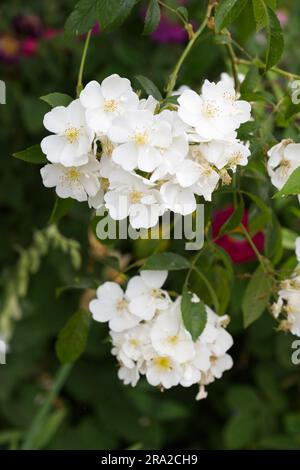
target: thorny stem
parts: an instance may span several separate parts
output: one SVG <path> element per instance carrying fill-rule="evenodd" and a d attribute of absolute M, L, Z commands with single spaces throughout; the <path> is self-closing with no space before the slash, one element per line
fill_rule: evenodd
<path fill-rule="evenodd" d="M 166 89 L 166 95 L 167 97 L 171 95 L 175 87 L 179 71 L 180 71 L 181 67 L 193 46 L 196 41 L 202 32 L 205 28 L 208 22 L 211 15 L 211 12 L 214 6 L 209 2 L 206 12 L 205 17 L 203 21 L 197 31 L 193 34 L 188 43 L 186 47 L 183 51 L 174 69 L 169 78 Z"/>
<path fill-rule="evenodd" d="M 78 97 L 79 95 L 82 90 L 83 86 L 82 82 L 85 63 L 88 49 L 92 32 L 92 29 L 90 29 L 87 34 L 86 37 L 83 51 L 81 61 L 78 75 L 78 79 L 76 89 L 76 93 Z"/>

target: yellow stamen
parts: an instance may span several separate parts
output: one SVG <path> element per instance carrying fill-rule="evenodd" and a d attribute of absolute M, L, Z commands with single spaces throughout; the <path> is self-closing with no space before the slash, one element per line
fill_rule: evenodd
<path fill-rule="evenodd" d="M 127 308 L 128 304 L 127 300 L 126 299 L 122 299 L 117 302 L 117 310 L 123 310 Z"/>
<path fill-rule="evenodd" d="M 106 178 L 102 178 L 104 177 L 100 178 L 100 182 L 101 188 L 105 191 L 107 191 L 109 188 L 109 184 L 110 184 L 108 179 Z"/>
<path fill-rule="evenodd" d="M 138 191 L 134 191 L 136 190 L 132 191 L 131 190 L 129 197 L 130 197 L 130 201 L 132 204 L 136 204 L 140 202 L 142 197 L 142 192 Z"/>
<path fill-rule="evenodd" d="M 70 127 L 65 130 L 64 134 L 68 141 L 68 142 L 72 144 L 76 142 L 79 136 L 80 132 L 81 131 L 77 128 L 73 127 Z"/>
<path fill-rule="evenodd" d="M 167 342 L 172 345 L 175 346 L 178 342 L 178 336 L 176 335 L 172 335 L 174 336 L 170 336 L 167 338 Z"/>
<path fill-rule="evenodd" d="M 73 182 L 78 182 L 80 178 L 80 173 L 76 167 L 70 167 L 72 168 L 68 169 L 65 175 L 65 178 L 70 182 L 75 183 Z"/>
<path fill-rule="evenodd" d="M 162 370 L 167 370 L 172 369 L 171 362 L 169 358 L 167 357 L 160 356 L 155 358 L 154 357 L 153 361 L 156 367 L 157 367 Z"/>
<path fill-rule="evenodd" d="M 217 105 L 212 102 L 208 102 L 210 101 L 206 102 L 203 109 L 203 113 L 207 118 L 211 118 L 216 117 L 219 112 L 219 109 Z"/>
<path fill-rule="evenodd" d="M 116 112 L 118 108 L 118 104 L 116 100 L 112 99 L 110 100 L 105 100 L 104 105 L 104 110 L 105 112 L 114 113 Z"/>
<path fill-rule="evenodd" d="M 148 137 L 146 133 L 144 132 L 138 132 L 134 134 L 133 139 L 134 143 L 138 146 L 140 146 L 144 145 L 148 143 Z"/>

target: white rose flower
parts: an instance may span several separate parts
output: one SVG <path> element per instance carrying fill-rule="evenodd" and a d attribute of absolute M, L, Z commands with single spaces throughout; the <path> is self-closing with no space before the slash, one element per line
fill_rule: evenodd
<path fill-rule="evenodd" d="M 118 117 L 114 120 L 113 124 L 108 133 L 108 136 L 113 143 L 120 144 L 113 151 L 112 156 L 113 160 L 121 166 L 124 170 L 131 171 L 137 168 L 146 172 L 151 172 L 158 167 L 162 160 L 161 150 L 169 148 L 172 142 L 171 126 L 169 122 L 159 115 L 154 115 L 151 111 L 145 110 L 130 111 L 124 116 Z"/>
<path fill-rule="evenodd" d="M 214 140 L 206 143 L 201 143 L 195 147 L 193 151 L 196 157 L 197 152 L 209 163 L 213 165 L 220 170 L 226 166 L 235 171 L 237 166 L 238 165 L 245 166 L 248 162 L 248 157 L 250 156 L 250 152 L 249 148 L 245 145 L 236 140 L 232 142 Z"/>
<path fill-rule="evenodd" d="M 101 322 L 109 322 L 110 329 L 117 332 L 120 332 L 135 326 L 140 322 L 141 319 L 131 313 L 128 308 L 129 301 L 122 289 L 117 283 L 111 282 L 106 282 L 97 288 L 97 298 L 92 300 L 89 305 L 90 310 L 95 320 Z"/>
<path fill-rule="evenodd" d="M 181 369 L 179 365 L 172 359 L 170 357 L 157 355 L 152 358 L 147 364 L 146 373 L 146 378 L 150 385 L 157 386 L 161 386 L 168 389 L 179 384 L 180 379 L 181 375 Z"/>
<path fill-rule="evenodd" d="M 44 124 L 45 128 L 54 134 L 46 137 L 42 140 L 41 145 L 42 150 L 46 155 L 48 160 L 53 163 L 59 163 L 65 166 L 76 166 L 84 164 L 88 162 L 88 155 L 91 150 L 94 134 L 88 126 L 86 122 L 84 109 L 78 99 L 71 102 L 67 107 L 61 106 L 55 107 L 44 116 Z"/>
<path fill-rule="evenodd" d="M 231 369 L 233 365 L 233 361 L 230 355 L 226 354 L 225 354 L 221 356 L 212 356 L 211 359 L 211 369 L 210 369 L 213 376 L 218 379 L 222 377 L 224 371 Z"/>
<path fill-rule="evenodd" d="M 251 116 L 251 107 L 249 103 L 245 101 L 240 101 L 236 99 L 236 94 L 233 86 L 229 83 L 222 81 L 215 83 L 205 80 L 202 90 L 200 95 L 191 90 L 184 91 L 178 99 L 179 106 L 178 113 L 182 120 L 195 128 L 200 140 L 207 141 L 214 139 L 219 140 L 232 140 L 236 138 L 236 129 L 243 123 L 248 121 Z"/>
<path fill-rule="evenodd" d="M 194 358 L 195 354 L 195 350 L 194 343 L 190 334 L 184 327 L 181 316 L 180 299 L 178 299 L 170 309 L 160 315 L 154 322 L 150 335 L 153 347 L 159 354 L 169 356 L 179 363 L 184 363 Z"/>
<path fill-rule="evenodd" d="M 183 187 L 175 181 L 168 181 L 161 186 L 160 190 L 160 194 L 163 202 L 166 208 L 178 214 L 185 215 L 193 213 L 196 209 L 196 202 L 193 190 L 191 187 Z M 177 175 L 178 177 L 179 170 Z"/>
<path fill-rule="evenodd" d="M 132 90 L 130 81 L 126 78 L 121 78 L 118 74 L 113 74 L 102 81 L 101 85 L 96 81 L 89 82 L 82 91 L 80 95 L 80 102 L 86 110 L 86 120 L 91 129 L 99 135 L 107 134 L 108 131 L 111 126 L 113 119 L 117 116 L 123 115 L 132 109 L 137 109 L 139 102 L 139 98 Z"/>
<path fill-rule="evenodd" d="M 169 123 L 171 127 L 172 137 L 170 145 L 168 147 L 160 148 L 160 151 L 162 158 L 160 165 L 155 169 L 151 176 L 150 181 L 156 181 L 174 175 L 179 164 L 184 160 L 188 153 L 189 149 L 187 133 L 187 127 L 179 117 L 177 112 L 168 110 L 165 110 L 160 113 L 160 117 Z"/>
<path fill-rule="evenodd" d="M 300 166 L 300 143 L 295 143 L 289 139 L 284 139 L 278 144 L 272 147 L 268 152 L 268 160 L 267 169 L 272 183 L 276 188 L 281 189 L 284 185 L 294 170 Z"/>
<path fill-rule="evenodd" d="M 122 171 L 113 173 L 110 178 L 110 188 L 104 197 L 106 207 L 109 211 L 110 216 L 115 220 L 122 220 L 129 216 L 130 223 L 132 227 L 137 229 L 154 227 L 157 223 L 160 215 L 164 214 L 165 208 L 162 203 L 159 191 L 146 179 L 139 176 Z"/>
<path fill-rule="evenodd" d="M 200 196 L 203 196 L 206 201 L 211 201 L 212 197 L 212 194 L 216 188 L 220 179 L 219 174 L 214 170 L 212 166 L 204 162 L 200 163 L 189 159 L 186 159 L 179 168 L 176 172 L 176 178 L 179 184 L 184 188 L 188 187 L 194 193 Z"/>
<path fill-rule="evenodd" d="M 135 387 L 138 381 L 140 376 L 139 374 L 138 367 L 128 368 L 124 366 L 121 366 L 118 371 L 118 376 L 120 380 L 122 380 L 125 385 L 130 385 L 133 387 Z"/>
<path fill-rule="evenodd" d="M 126 291 L 126 294 L 130 302 L 129 304 L 129 308 L 132 313 L 143 320 L 151 320 L 157 310 L 163 310 L 168 308 L 171 302 L 167 292 L 162 290 L 161 288 L 167 278 L 168 272 L 166 271 L 156 271 L 146 270 L 141 272 L 139 276 L 135 276 L 129 280 Z"/>
<path fill-rule="evenodd" d="M 44 187 L 55 187 L 56 194 L 61 198 L 66 198 L 70 197 L 79 201 L 85 201 L 96 196 L 100 188 L 100 183 L 99 179 L 100 173 L 100 164 L 94 157 L 90 157 L 90 160 L 85 165 L 70 167 L 66 167 L 60 164 L 47 164 L 40 170 L 43 181 Z"/>

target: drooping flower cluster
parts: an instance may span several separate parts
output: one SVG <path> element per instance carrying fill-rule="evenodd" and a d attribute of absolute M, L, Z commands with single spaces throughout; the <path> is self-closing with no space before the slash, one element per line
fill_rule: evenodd
<path fill-rule="evenodd" d="M 300 165 L 300 144 L 295 142 L 291 139 L 284 139 L 279 143 L 272 147 L 268 152 L 268 157 L 267 169 L 272 183 L 276 188 L 280 190 L 285 184 L 295 169 L 297 169 Z"/>
<path fill-rule="evenodd" d="M 91 301 L 90 309 L 95 320 L 109 323 L 110 333 L 112 344 L 112 354 L 116 356 L 120 366 L 118 373 L 119 378 L 126 384 L 136 385 L 141 375 L 145 375 L 149 384 L 167 389 L 177 385 L 188 387 L 194 384 L 199 384 L 198 399 L 207 397 L 204 386 L 221 377 L 224 371 L 232 367 L 232 358 L 226 353 L 233 343 L 231 335 L 224 328 L 228 322 L 228 316 L 219 317 L 206 305 L 207 319 L 206 326 L 197 340 L 193 341 L 191 335 L 186 329 L 183 323 L 181 313 L 181 297 L 172 302 L 167 291 L 161 288 L 167 277 L 167 271 L 141 271 L 140 275 L 130 278 L 125 293 L 120 286 L 113 282 L 106 282 L 97 289 L 97 298 Z M 199 299 L 194 293 L 193 301 L 199 303 Z"/>
<path fill-rule="evenodd" d="M 89 205 L 97 209 L 104 205 L 114 220 L 123 220 L 128 216 L 133 228 L 148 228 L 156 225 L 159 217 L 168 210 L 185 215 L 193 212 L 196 207 L 196 195 L 202 196 L 207 200 L 211 200 L 212 193 L 220 182 L 228 184 L 231 180 L 228 170 L 235 171 L 238 165 L 246 165 L 250 153 L 247 145 L 237 140 L 237 130 L 241 124 L 249 120 L 251 110 L 249 102 L 239 100 L 230 81 L 222 80 L 215 84 L 206 80 L 200 95 L 191 90 L 185 90 L 178 98 L 178 106 L 160 104 L 151 96 L 141 100 L 133 90 L 129 80 L 113 74 L 100 83 L 91 80 L 82 91 L 79 98 L 68 105 L 55 107 L 44 117 L 44 125 L 53 134 L 42 139 L 41 147 L 50 163 L 41 170 L 44 186 L 55 187 L 60 198 L 72 197 L 80 201 L 88 201 Z"/>
<path fill-rule="evenodd" d="M 296 240 L 296 255 L 298 264 L 291 277 L 281 282 L 280 289 L 278 293 L 278 301 L 272 305 L 271 310 L 272 314 L 279 322 L 279 329 L 285 331 L 290 331 L 291 333 L 300 337 L 300 236 Z"/>

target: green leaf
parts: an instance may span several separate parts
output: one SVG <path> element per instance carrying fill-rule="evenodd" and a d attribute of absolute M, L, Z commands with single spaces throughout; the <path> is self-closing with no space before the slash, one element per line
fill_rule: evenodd
<path fill-rule="evenodd" d="M 261 30 L 262 28 L 266 27 L 267 21 L 264 5 L 264 3 L 275 11 L 276 7 L 276 0 L 252 0 L 253 11 L 256 24 L 256 30 L 257 32 Z"/>
<path fill-rule="evenodd" d="M 271 280 L 268 275 L 263 271 L 261 266 L 259 266 L 253 275 L 247 286 L 243 299 L 242 306 L 243 315 L 244 319 L 244 326 L 247 327 L 259 318 L 267 307 L 270 297 L 272 284 Z"/>
<path fill-rule="evenodd" d="M 62 364 L 69 363 L 76 361 L 80 356 L 83 352 L 86 346 L 87 337 L 89 328 L 90 318 L 89 314 L 85 310 L 81 309 L 70 318 L 60 332 L 57 339 L 56 344 L 56 354 Z"/>
<path fill-rule="evenodd" d="M 151 255 L 146 261 L 142 268 L 144 270 L 164 270 L 173 271 L 186 269 L 190 269 L 190 263 L 187 259 L 180 255 L 174 253 L 168 252 L 160 253 Z"/>
<path fill-rule="evenodd" d="M 226 28 L 237 19 L 240 14 L 247 4 L 248 0 L 222 0 L 218 5 L 215 16 L 215 21 L 216 31 L 219 32 L 223 29 Z"/>
<path fill-rule="evenodd" d="M 43 164 L 47 163 L 46 157 L 43 153 L 39 144 L 30 147 L 22 151 L 13 154 L 13 157 L 17 158 L 24 161 L 35 164 Z"/>
<path fill-rule="evenodd" d="M 244 212 L 244 202 L 242 196 L 241 198 L 238 205 L 230 217 L 223 225 L 220 230 L 219 234 L 220 236 L 227 232 L 229 232 L 237 228 L 240 224 L 241 223 Z"/>
<path fill-rule="evenodd" d="M 266 62 L 266 70 L 268 70 L 279 62 L 284 49 L 284 39 L 280 23 L 276 15 L 271 8 L 266 6 L 264 2 L 264 6 L 266 15 L 266 26 L 268 41 L 267 45 Z"/>
<path fill-rule="evenodd" d="M 299 235 L 295 232 L 291 230 L 286 228 L 282 228 L 282 244 L 284 249 L 295 251 L 295 243 L 298 236 Z"/>
<path fill-rule="evenodd" d="M 77 35 L 85 33 L 98 21 L 100 22 L 102 30 L 111 29 L 120 25 L 124 21 L 131 11 L 137 0 L 80 0 L 76 5 L 74 10 L 68 18 L 65 25 L 66 34 L 75 34 Z"/>
<path fill-rule="evenodd" d="M 43 424 L 43 432 L 38 434 L 36 438 L 32 444 L 32 449 L 39 450 L 45 448 L 51 440 L 55 434 L 62 424 L 62 423 L 65 418 L 67 413 L 66 408 L 62 408 L 52 412 L 49 416 L 47 416 L 45 421 Z"/>
<path fill-rule="evenodd" d="M 160 101 L 162 100 L 162 96 L 159 90 L 156 86 L 151 80 L 144 76 L 140 75 L 139 75 L 135 77 L 138 81 L 144 90 L 148 95 L 152 95 L 156 100 Z"/>
<path fill-rule="evenodd" d="M 254 194 L 247 191 L 241 190 L 240 192 L 250 198 L 262 211 L 266 216 L 266 219 L 271 220 L 271 214 L 270 209 L 264 201 L 258 196 Z"/>
<path fill-rule="evenodd" d="M 232 282 L 234 278 L 234 271 L 231 259 L 227 252 L 221 247 L 218 245 L 213 243 L 212 242 L 211 247 L 216 254 L 217 258 L 219 258 L 222 262 L 224 266 L 226 269 L 229 279 L 230 282 Z"/>
<path fill-rule="evenodd" d="M 250 66 L 250 67 L 243 82 L 242 82 L 240 90 L 242 96 L 247 93 L 253 93 L 255 90 L 258 83 L 259 83 L 260 77 L 259 70 L 254 64 Z"/>
<path fill-rule="evenodd" d="M 98 16 L 98 3 L 100 3 L 100 0 L 80 0 L 75 6 L 75 8 L 67 19 L 65 26 L 65 30 L 67 34 L 72 34 L 79 35 L 87 32 L 97 22 Z"/>
<path fill-rule="evenodd" d="M 205 274 L 197 267 L 195 266 L 193 266 L 193 268 L 198 277 L 200 278 L 208 291 L 216 313 L 219 314 L 219 302 L 216 294 L 212 285 Z"/>
<path fill-rule="evenodd" d="M 71 208 L 75 201 L 74 199 L 70 198 L 63 199 L 57 197 L 52 211 L 50 216 L 49 223 L 50 224 L 56 223 L 69 212 Z"/>
<path fill-rule="evenodd" d="M 273 197 L 273 198 L 277 198 L 285 196 L 294 195 L 300 194 L 300 167 L 298 167 L 290 176 L 289 178 L 281 190 L 276 193 Z"/>
<path fill-rule="evenodd" d="M 159 24 L 161 15 L 160 8 L 157 0 L 150 0 L 145 19 L 143 34 L 146 35 L 150 34 L 154 31 L 155 31 Z"/>
<path fill-rule="evenodd" d="M 254 387 L 252 387 L 245 385 L 235 385 L 230 388 L 227 395 L 226 400 L 230 409 L 234 412 L 242 412 L 244 411 L 257 412 L 264 404 L 260 399 Z"/>
<path fill-rule="evenodd" d="M 224 429 L 224 436 L 225 444 L 227 449 L 235 450 L 240 449 L 246 447 L 248 448 L 255 438 L 257 430 L 258 425 L 258 421 L 257 416 L 254 415 L 252 411 L 244 411 L 233 416 L 230 419 L 227 423 Z"/>
<path fill-rule="evenodd" d="M 293 435 L 300 437 L 300 414 L 298 413 L 288 413 L 284 418 L 284 426 L 288 434 Z"/>
<path fill-rule="evenodd" d="M 193 294 L 186 289 L 185 288 L 182 295 L 181 306 L 182 317 L 185 327 L 190 333 L 192 337 L 193 341 L 196 341 L 203 331 L 205 327 L 207 319 L 207 314 L 205 304 L 201 300 L 198 302 L 192 302 Z"/>
<path fill-rule="evenodd" d="M 62 93 L 55 92 L 44 96 L 41 96 L 40 99 L 48 104 L 52 107 L 61 106 L 67 106 L 73 101 L 72 97 L 66 94 Z"/>
<path fill-rule="evenodd" d="M 189 14 L 187 8 L 183 6 L 181 6 L 177 8 L 176 11 L 183 17 L 186 22 L 188 22 L 189 18 Z"/>

